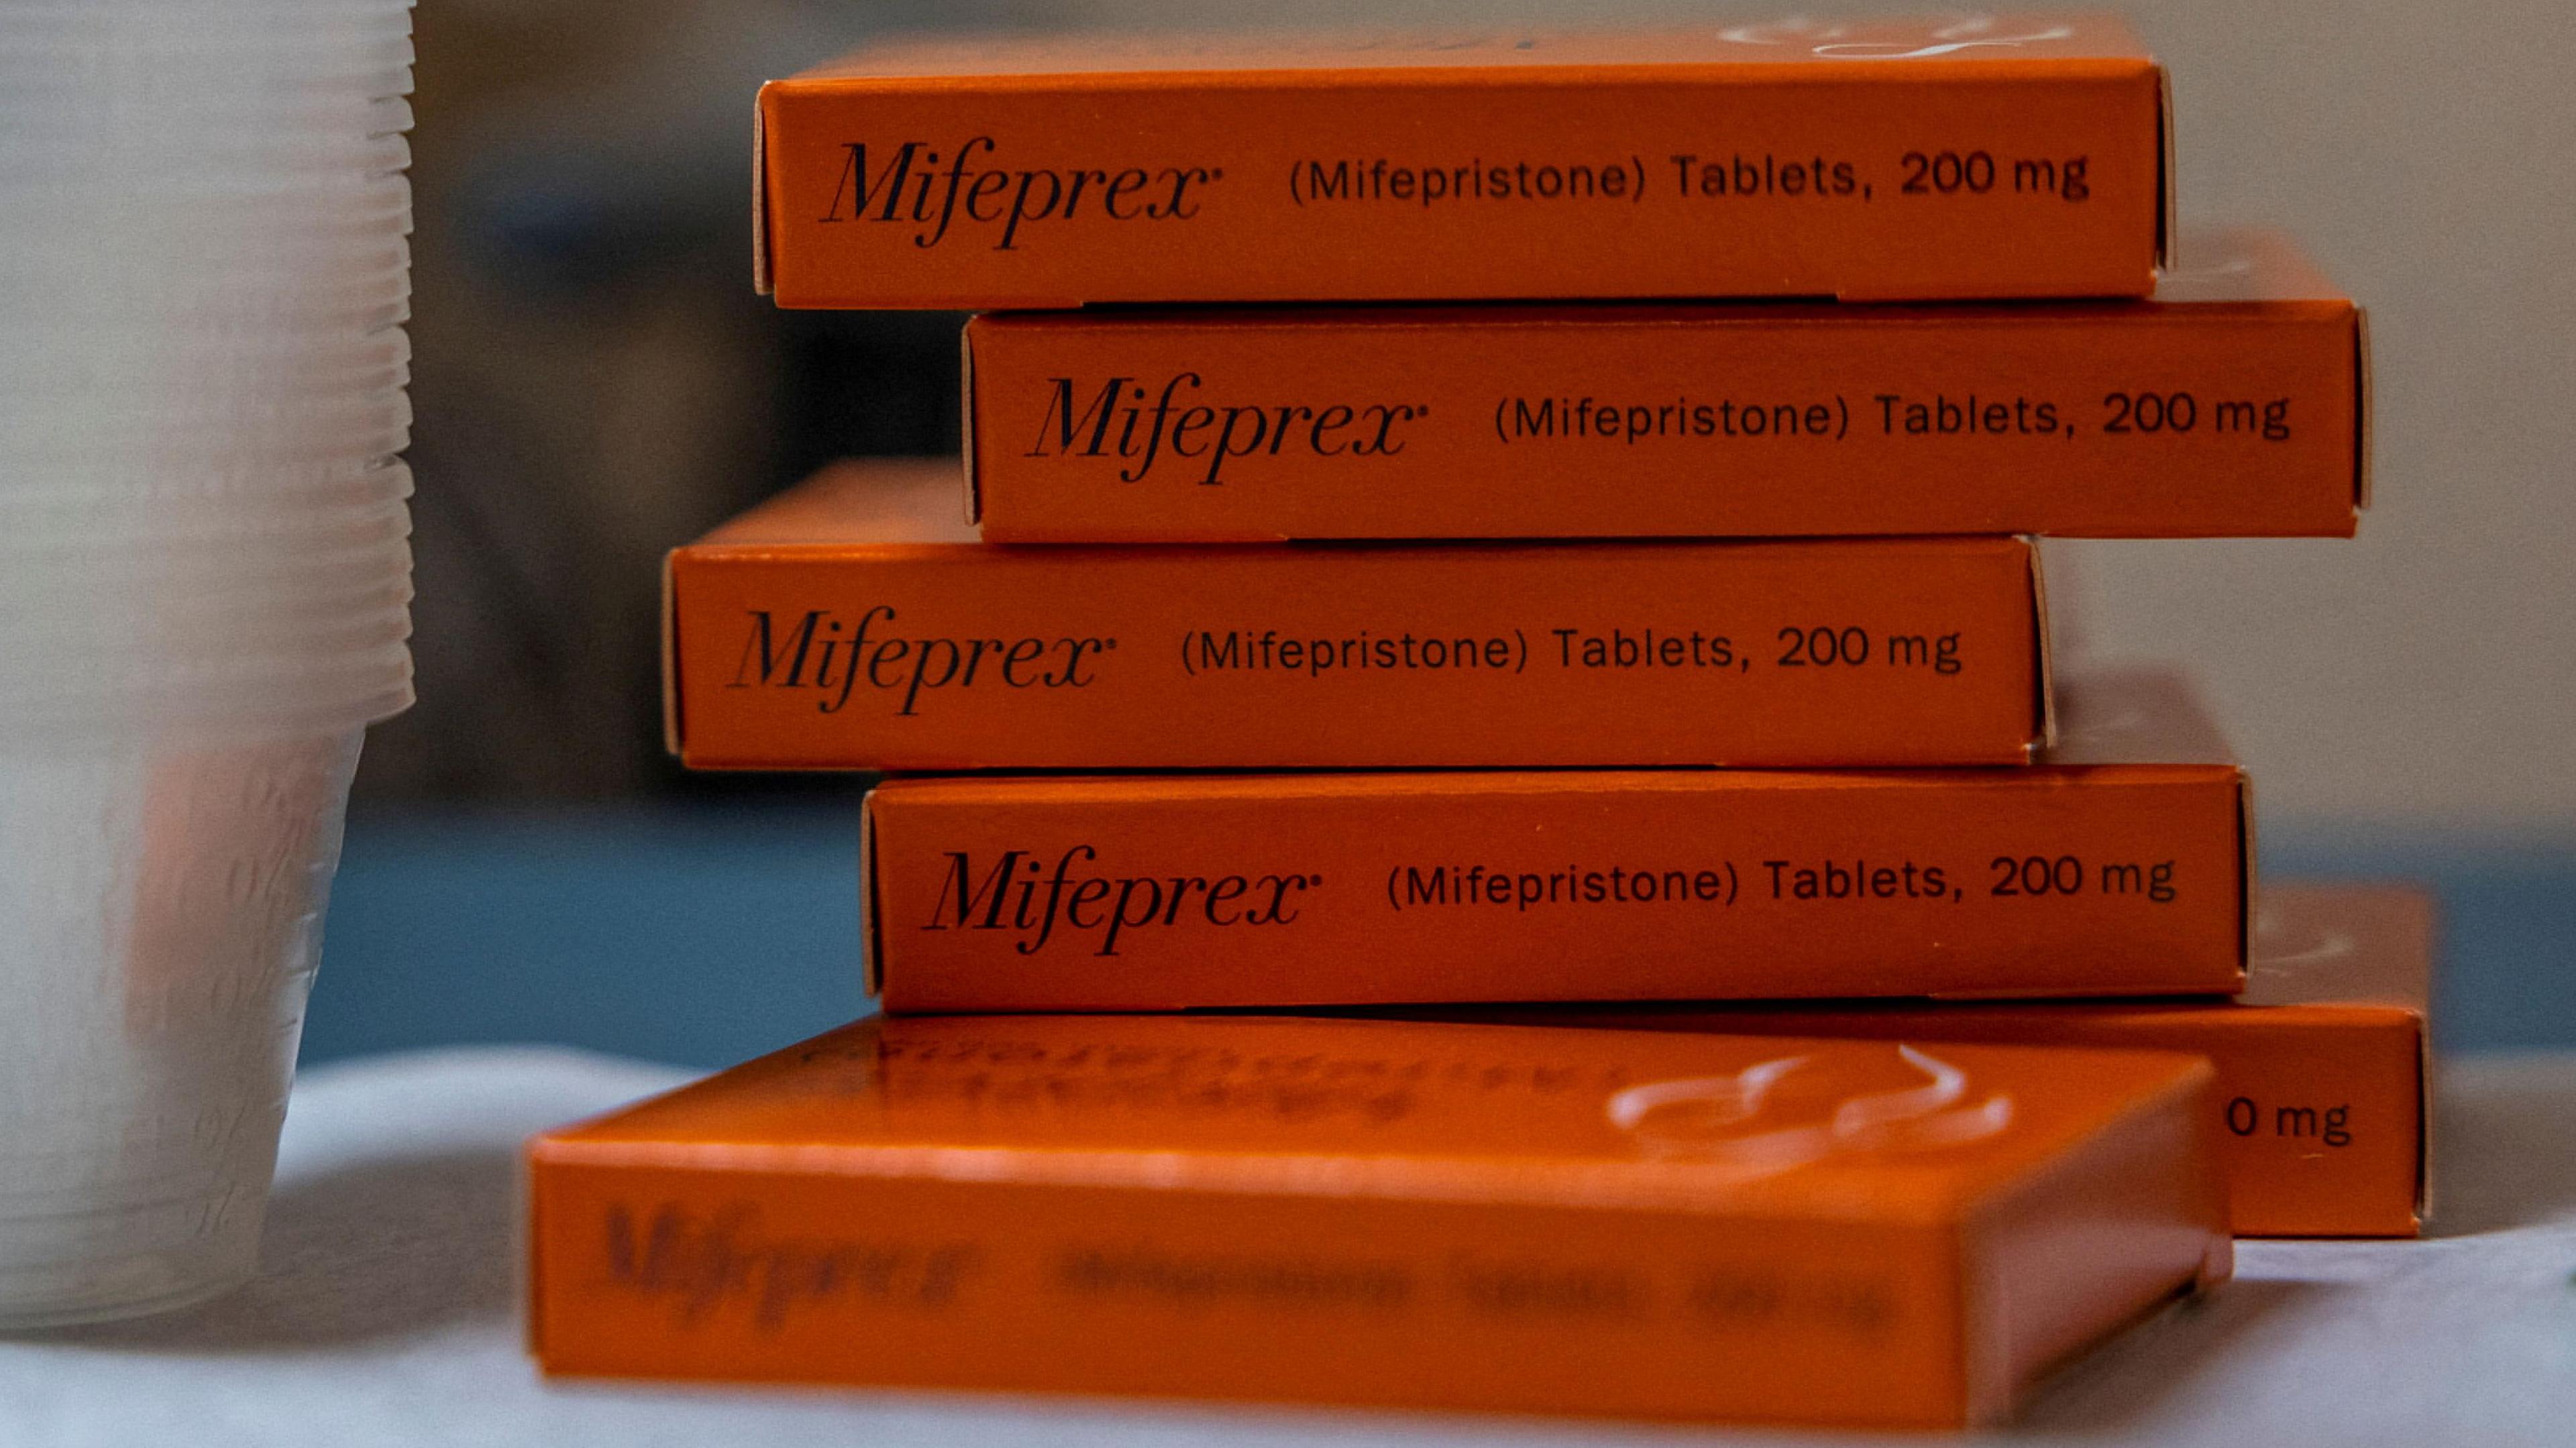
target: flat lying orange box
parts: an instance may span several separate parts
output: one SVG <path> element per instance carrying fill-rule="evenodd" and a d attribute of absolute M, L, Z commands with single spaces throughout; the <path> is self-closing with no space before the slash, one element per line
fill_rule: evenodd
<path fill-rule="evenodd" d="M 530 1343 L 548 1373 L 1324 1402 L 1395 1407 L 1928 1427 L 1992 1420 L 2050 1367 L 2231 1268 L 2206 1063 L 2176 1055 L 1253 1018 L 1028 1017 L 866 1021 L 610 1117 L 543 1136 L 530 1146 Z"/>
<path fill-rule="evenodd" d="M 1046 542 L 1256 541 L 1289 538 L 1561 537 L 2032 533 L 2090 536 L 2351 535 L 2365 495 L 2366 364 L 2361 313 L 2278 237 L 2228 233 L 2193 240 L 2189 270 L 2165 273 L 2151 302 L 1877 308 L 1789 303 L 1029 313 L 977 317 L 966 329 L 975 498 L 987 540 Z"/>
<path fill-rule="evenodd" d="M 1095 303 L 1800 295 L 1852 299 L 2138 296 L 2148 292 L 2170 210 L 2165 76 L 2119 20 L 2000 16 L 1829 23 L 1805 21 L 1598 34 L 1496 30 L 1439 35 L 969 37 L 887 42 L 762 89 L 757 112 L 756 281 L 789 307 L 986 309 Z"/>
<path fill-rule="evenodd" d="M 872 983 L 888 1012 L 1139 1010 L 1460 1001 L 2233 992 L 2242 986 L 2250 827 L 2245 780 L 2177 680 L 2138 674 L 2064 689 L 2064 740 L 2038 766 L 2017 770 L 1532 772 L 891 780 L 868 797 L 865 856 Z"/>
<path fill-rule="evenodd" d="M 1620 1028 L 2174 1050 L 2205 1056 L 2215 1063 L 2219 1088 L 2210 1101 L 2237 1234 L 2259 1236 L 2414 1236 L 2423 1222 L 2430 1131 L 2427 1008 L 2432 936 L 2430 904 L 2420 893 L 2398 887 L 2267 886 L 2259 898 L 2248 991 L 2238 1001 L 1888 1005 L 1855 1002 L 1772 1007 L 1426 1009 L 1423 1017 Z"/>
<path fill-rule="evenodd" d="M 668 566 L 672 743 L 691 767 L 894 769 L 1969 764 L 2023 763 L 2048 724 L 2036 550 L 2012 538 L 1733 543 L 1660 541 L 1566 545 L 1280 545 L 1226 549 L 1021 547 L 980 544 L 962 521 L 954 466 L 843 465 L 673 555 Z"/>

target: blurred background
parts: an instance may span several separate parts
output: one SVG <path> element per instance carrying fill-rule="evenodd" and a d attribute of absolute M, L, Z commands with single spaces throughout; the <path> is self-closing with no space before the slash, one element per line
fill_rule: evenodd
<path fill-rule="evenodd" d="M 419 0 L 414 321 L 418 708 L 370 734 L 304 1059 L 455 1041 L 545 1040 L 710 1066 L 779 1046 L 858 1013 L 855 779 L 685 776 L 660 751 L 656 608 L 660 554 L 835 455 L 950 452 L 958 436 L 956 316 L 779 312 L 750 291 L 749 120 L 756 85 L 894 29 L 1334 23 L 1422 26 L 1754 17 L 1761 7 L 1105 0 Z M 2451 959 L 2439 1031 L 2453 1048 L 2576 1043 L 2576 399 L 2576 91 L 2576 12 L 2538 0 L 2443 5 L 2142 0 L 2124 7 L 2174 73 L 2184 219 L 2285 224 L 2371 312 L 2377 375 L 2377 496 L 2358 541 L 2051 544 L 2052 587 L 2072 646 L 2111 659 L 2187 659 L 2200 671 L 2256 780 L 2267 871 L 2424 878 L 2442 897 Z"/>

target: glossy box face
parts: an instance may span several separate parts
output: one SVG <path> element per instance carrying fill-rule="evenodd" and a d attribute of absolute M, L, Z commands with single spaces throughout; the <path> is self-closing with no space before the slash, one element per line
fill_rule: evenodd
<path fill-rule="evenodd" d="M 2220 1203 L 2192 1120 L 2206 1069 L 2182 1057 L 1245 1018 L 1024 1017 L 870 1021 L 533 1146 L 536 1349 L 552 1371 L 1268 1397 L 1399 1405 L 1932 1424 L 1993 1414 L 2032 1373 L 2185 1286 L 2225 1274 Z M 2042 1270 L 2036 1257 L 2071 1230 L 2096 1243 L 2081 1268 Z"/>
<path fill-rule="evenodd" d="M 2429 901 L 2407 887 L 2267 885 L 2256 900 L 2246 990 L 2239 1000 L 1888 1005 L 1807 1003 L 1767 1006 L 1420 1011 L 1421 1016 L 1602 1027 L 2188 1051 L 2213 1061 L 2219 1086 L 2209 1102 L 2220 1161 L 2228 1177 L 2234 1231 L 2254 1236 L 2413 1236 L 2422 1224 L 2431 1120 L 2426 1108 L 2427 1000 L 2433 944 Z"/>
<path fill-rule="evenodd" d="M 692 767 L 917 769 L 1955 764 L 2022 763 L 2043 728 L 2045 668 L 2034 549 L 2024 540 L 1988 538 L 1747 543 L 1486 544 L 1218 549 L 1004 547 L 963 542 L 958 477 L 847 464 L 672 557 L 668 574 L 678 750 Z"/>
<path fill-rule="evenodd" d="M 1297 538 L 1582 537 L 2013 533 L 2107 536 L 2350 535 L 2362 484 L 2360 313 L 2277 237 L 2224 234 L 2187 237 L 2188 265 L 2146 302 L 1856 308 L 1790 303 L 1279 309 L 1172 309 L 987 315 L 969 322 L 971 454 L 985 537 L 1000 542 L 1213 542 Z"/>
<path fill-rule="evenodd" d="M 760 106 L 762 280 L 788 306 L 994 308 L 1133 301 L 1800 295 L 1856 299 L 2140 295 L 2149 287 L 2165 211 L 2163 76 L 2117 21 L 1999 20 L 1719 27 L 1617 36 L 1506 34 L 1250 41 L 982 41 L 873 50 L 764 88 Z"/>
<path fill-rule="evenodd" d="M 791 1143 L 893 1154 L 879 1169 L 902 1174 L 913 1149 L 1023 1153 L 1011 1175 L 1089 1180 L 1121 1169 L 1122 1153 L 1201 1153 L 1167 1167 L 1172 1179 L 1211 1187 L 1274 1180 L 1287 1161 L 1381 1194 L 1493 1192 L 1536 1200 L 1659 1200 L 1711 1211 L 1763 1202 L 1814 1207 L 1846 1198 L 1855 1179 L 1901 1182 L 1886 1210 L 1905 1219 L 1940 1220 L 2035 1168 L 2114 1108 L 2168 1088 L 2181 1071 L 2180 1058 L 2119 1055 L 2098 1085 L 2077 1087 L 2086 1062 L 2039 1052 L 1972 1048 L 1955 1059 L 1892 1044 L 1638 1035 L 1262 1018 L 992 1016 L 878 1020 L 851 1027 L 563 1137 L 606 1148 L 622 1142 Z M 1532 1164 L 1567 1170 L 1564 1179 L 1522 1178 Z"/>

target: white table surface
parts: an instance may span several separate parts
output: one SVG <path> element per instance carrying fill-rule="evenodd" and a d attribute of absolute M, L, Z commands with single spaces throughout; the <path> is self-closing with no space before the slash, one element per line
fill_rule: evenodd
<path fill-rule="evenodd" d="M 1715 1442 L 1802 1445 L 1926 1442 L 1487 1418 L 856 1392 L 744 1392 L 543 1384 L 520 1351 L 515 1303 L 514 1152 L 526 1135 L 683 1080 L 667 1069 L 550 1049 L 444 1050 L 312 1071 L 296 1089 L 260 1279 L 232 1297 L 171 1319 L 0 1341 L 0 1445 L 521 1445 L 555 1448 L 764 1443 L 823 1444 L 1475 1444 Z M 2170 1314 L 2100 1351 L 2048 1390 L 2003 1441 L 2039 1444 L 2206 1444 L 2575 1445 L 2576 1436 L 2576 1054 L 2468 1058 L 2447 1069 L 2439 1141 L 2439 1235 L 2417 1243 L 2245 1242 L 2237 1280 L 2206 1305 Z"/>

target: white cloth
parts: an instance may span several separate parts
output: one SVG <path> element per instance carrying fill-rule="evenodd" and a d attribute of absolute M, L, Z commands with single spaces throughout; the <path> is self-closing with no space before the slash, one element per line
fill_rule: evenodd
<path fill-rule="evenodd" d="M 666 1069 L 547 1049 L 475 1049 L 394 1057 L 315 1070 L 296 1088 L 260 1280 L 226 1300 L 168 1319 L 0 1342 L 0 1444 L 86 1447 L 443 1444 L 621 1448 L 714 1444 L 1025 1445 L 1424 1445 L 1670 1442 L 1674 1429 L 1556 1421 L 834 1391 L 751 1392 L 540 1382 L 521 1350 L 516 1314 L 516 1151 L 524 1137 L 685 1079 Z M 2038 1444 L 2570 1445 L 2576 1434 L 2576 1054 L 2465 1059 L 2449 1070 L 2439 1141 L 2439 1236 L 2418 1243 L 2244 1242 L 2236 1281 L 2207 1304 L 2169 1315 L 2098 1352 L 2047 1391 L 2005 1440 Z M 1808 1434 L 1711 1432 L 1708 1441 L 1830 1448 L 1844 1439 Z"/>

